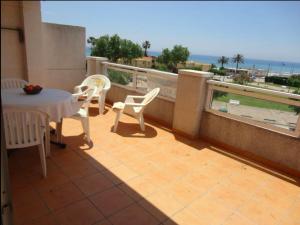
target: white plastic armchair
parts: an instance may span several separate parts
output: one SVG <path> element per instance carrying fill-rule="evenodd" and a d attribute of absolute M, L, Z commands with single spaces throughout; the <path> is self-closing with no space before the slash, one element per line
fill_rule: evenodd
<path fill-rule="evenodd" d="M 155 88 L 143 96 L 139 96 L 129 95 L 126 98 L 124 103 L 122 102 L 118 102 L 114 103 L 113 107 L 113 111 L 117 112 L 116 113 L 116 116 L 113 131 L 116 132 L 120 118 L 121 115 L 125 108 L 126 107 L 131 108 L 133 113 L 133 114 L 138 121 L 140 125 L 141 130 L 145 132 L 144 120 L 143 113 L 146 106 L 159 94 L 160 88 Z"/>
<path fill-rule="evenodd" d="M 49 116 L 45 113 L 38 111 L 29 110 L 9 109 L 3 109 L 3 115 L 6 145 L 7 149 L 23 148 L 38 145 L 39 152 L 42 168 L 43 175 L 45 178 L 47 174 L 46 159 L 46 152 L 49 151 L 50 144 L 49 123 Z M 46 141 L 44 143 L 44 136 Z M 46 151 L 44 150 L 46 146 Z"/>
<path fill-rule="evenodd" d="M 75 87 L 74 89 L 74 93 L 81 93 L 84 89 L 91 88 L 96 88 L 98 89 L 94 95 L 93 98 L 97 98 L 98 99 L 99 109 L 99 114 L 103 114 L 104 113 L 105 105 L 105 101 L 106 95 L 108 91 L 111 87 L 111 83 L 109 79 L 104 75 L 96 74 L 97 75 L 92 75 L 87 77 L 82 83 L 82 84 Z"/>
<path fill-rule="evenodd" d="M 78 112 L 71 117 L 71 118 L 75 119 L 80 120 L 88 143 L 90 143 L 90 138 L 89 119 L 89 105 L 91 100 L 98 90 L 97 88 L 89 88 L 81 93 L 73 94 L 73 97 L 77 104 L 77 108 L 79 105 L 79 109 Z M 81 96 L 86 96 L 86 98 L 82 101 L 80 101 L 80 97 L 83 97 Z"/>
<path fill-rule="evenodd" d="M 23 88 L 26 84 L 27 86 L 28 82 L 24 80 L 16 78 L 3 78 L 5 79 L 1 79 L 1 87 L 2 89 L 19 88 Z"/>

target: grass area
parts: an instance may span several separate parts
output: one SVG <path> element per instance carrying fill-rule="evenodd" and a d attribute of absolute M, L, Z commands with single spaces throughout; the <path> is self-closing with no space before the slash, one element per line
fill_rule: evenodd
<path fill-rule="evenodd" d="M 218 96 L 213 99 L 219 101 L 220 101 L 228 103 L 230 99 L 232 99 L 240 101 L 240 105 L 244 105 L 249 106 L 261 108 L 272 109 L 286 111 L 291 112 L 295 111 L 293 109 L 288 106 L 290 105 L 279 103 L 278 103 L 266 100 L 259 99 L 247 96 L 238 95 L 230 93 L 226 94 L 228 95 Z"/>
<path fill-rule="evenodd" d="M 291 93 L 296 90 L 297 90 L 297 88 L 288 86 L 284 87 L 281 87 L 284 85 L 280 85 L 271 83 L 262 83 L 258 84 L 257 82 L 253 82 L 246 85 L 256 87 L 267 89 L 274 90 L 285 90 L 287 92 Z"/>

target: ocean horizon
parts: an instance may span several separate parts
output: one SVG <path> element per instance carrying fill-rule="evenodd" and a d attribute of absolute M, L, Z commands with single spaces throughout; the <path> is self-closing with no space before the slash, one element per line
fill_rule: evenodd
<path fill-rule="evenodd" d="M 270 73 L 289 74 L 296 73 L 300 73 L 300 63 L 295 62 L 281 61 L 268 60 L 258 59 L 253 59 L 245 57 L 244 63 L 243 64 L 239 64 L 239 68 L 250 69 L 254 69 L 252 68 L 258 69 L 269 70 Z M 203 55 L 197 54 L 191 54 L 188 59 L 190 61 L 200 62 L 203 63 L 214 64 L 219 67 L 221 66 L 218 62 L 218 56 Z M 162 53 L 161 52 L 153 51 L 148 51 L 149 55 L 154 56 L 158 56 Z M 232 63 L 231 59 L 230 58 L 230 62 L 224 66 L 231 68 L 229 67 L 235 68 L 235 63 Z M 86 48 L 86 56 L 90 56 L 91 52 L 91 48 L 87 47 Z"/>

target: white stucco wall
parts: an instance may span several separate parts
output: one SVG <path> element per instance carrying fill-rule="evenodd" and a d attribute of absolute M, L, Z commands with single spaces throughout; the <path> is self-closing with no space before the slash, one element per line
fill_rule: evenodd
<path fill-rule="evenodd" d="M 19 35 L 18 31 L 1 29 L 1 78 L 18 78 L 26 80 L 27 79 L 26 74 L 26 64 L 25 55 L 24 42 L 19 42 Z M 1 1 L 1 28 L 7 27 L 8 28 L 19 28 L 23 29 L 23 25 L 22 8 L 21 3 L 17 1 Z"/>
<path fill-rule="evenodd" d="M 43 47 L 43 52 L 45 68 L 46 77 L 46 81 L 45 83 L 47 87 L 63 89 L 68 91 L 72 91 L 75 85 L 80 84 L 84 78 L 86 73 L 85 46 L 85 27 L 64 25 L 48 23 L 42 23 Z"/>

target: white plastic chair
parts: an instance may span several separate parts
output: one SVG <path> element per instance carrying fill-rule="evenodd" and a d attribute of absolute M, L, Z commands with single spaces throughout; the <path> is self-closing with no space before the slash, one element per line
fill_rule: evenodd
<path fill-rule="evenodd" d="M 3 78 L 5 79 L 1 79 L 1 87 L 2 89 L 19 88 L 23 88 L 24 86 L 28 84 L 28 82 L 27 81 L 16 78 Z"/>
<path fill-rule="evenodd" d="M 112 108 L 116 112 L 116 116 L 113 131 L 116 132 L 120 118 L 121 115 L 125 108 L 126 107 L 131 108 L 133 114 L 138 121 L 140 125 L 141 130 L 145 132 L 144 120 L 143 113 L 145 108 L 158 94 L 160 90 L 160 88 L 155 88 L 143 96 L 139 96 L 129 95 L 126 98 L 124 103 L 122 102 L 115 102 Z M 139 102 L 136 102 L 135 99 L 139 99 Z"/>
<path fill-rule="evenodd" d="M 98 88 L 90 88 L 82 92 L 77 94 L 73 94 L 73 97 L 75 101 L 79 104 L 79 111 L 70 118 L 72 118 L 78 120 L 80 120 L 82 124 L 83 130 L 86 136 L 88 143 L 90 143 L 90 138 L 89 119 L 89 106 L 90 102 L 95 94 L 99 89 L 101 90 L 101 87 Z M 80 101 L 80 97 L 84 97 L 82 96 L 87 97 L 82 101 Z"/>
<path fill-rule="evenodd" d="M 79 93 L 83 91 L 83 88 L 94 88 L 94 87 L 98 88 L 98 89 L 94 95 L 93 98 L 97 98 L 98 99 L 99 109 L 99 114 L 103 114 L 104 113 L 105 105 L 105 101 L 106 95 L 108 91 L 111 87 L 111 83 L 109 79 L 105 75 L 95 74 L 97 75 L 92 75 L 87 77 L 82 83 L 81 85 L 75 86 L 74 91 L 75 94 Z M 101 88 L 99 89 L 98 87 L 100 86 Z"/>
<path fill-rule="evenodd" d="M 23 148 L 38 145 L 39 152 L 42 168 L 43 175 L 45 178 L 47 174 L 46 159 L 46 152 L 44 146 L 45 143 L 46 149 L 50 147 L 49 121 L 49 116 L 45 113 L 38 111 L 29 110 L 9 109 L 3 109 L 3 115 L 6 145 L 7 149 Z M 44 142 L 44 136 L 46 141 Z"/>

